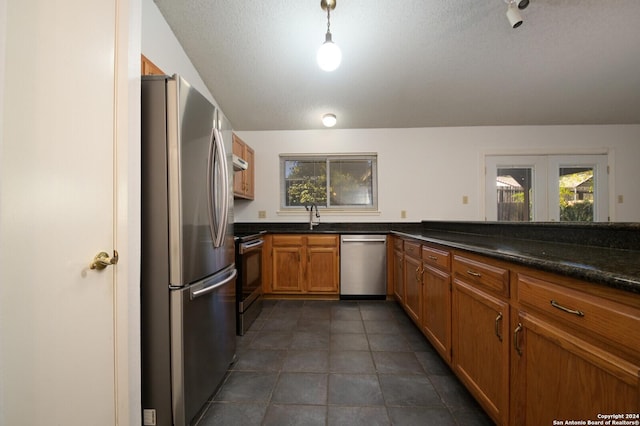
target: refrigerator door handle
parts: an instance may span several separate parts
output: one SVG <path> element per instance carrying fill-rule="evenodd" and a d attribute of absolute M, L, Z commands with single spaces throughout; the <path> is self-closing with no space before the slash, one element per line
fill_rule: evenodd
<path fill-rule="evenodd" d="M 345 242 L 384 242 L 382 243 L 386 242 L 386 239 L 375 239 L 357 238 L 343 238 L 342 241 Z"/>
<path fill-rule="evenodd" d="M 191 292 L 191 300 L 205 295 L 212 292 L 218 288 L 223 286 L 227 284 L 236 278 L 237 274 L 237 270 L 233 268 L 233 270 L 229 277 L 218 283 L 214 285 L 206 287 L 202 289 Z"/>
<path fill-rule="evenodd" d="M 228 217 L 229 190 L 228 185 L 228 172 L 226 158 L 226 154 L 220 132 L 215 128 L 212 129 L 212 139 L 209 152 L 208 165 L 209 205 L 209 225 L 214 247 L 221 247 L 224 243 L 226 228 Z M 214 181 L 219 177 L 222 181 L 218 184 Z M 220 176 L 215 175 L 219 171 Z M 218 201 L 222 202 L 218 206 Z"/>

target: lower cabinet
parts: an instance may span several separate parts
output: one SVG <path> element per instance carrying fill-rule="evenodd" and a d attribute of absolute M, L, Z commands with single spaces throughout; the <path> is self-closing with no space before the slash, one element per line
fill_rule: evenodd
<path fill-rule="evenodd" d="M 423 269 L 422 319 L 422 331 L 442 357 L 447 363 L 451 363 L 451 277 L 450 273 L 434 267 L 424 264 Z"/>
<path fill-rule="evenodd" d="M 509 303 L 474 287 L 458 278 L 453 278 L 452 335 L 452 367 L 455 373 L 497 424 L 507 424 L 509 403 Z"/>
<path fill-rule="evenodd" d="M 409 241 L 405 241 L 404 246 L 404 260 L 403 264 L 404 280 L 404 306 L 406 311 L 416 324 L 420 327 L 422 312 L 422 261 L 420 257 L 420 245 Z"/>
<path fill-rule="evenodd" d="M 637 295 L 503 261 L 432 243 L 396 237 L 394 245 L 394 293 L 399 303 L 497 425 L 527 426 L 550 425 L 571 420 L 577 425 L 600 421 L 602 415 L 613 414 L 622 415 L 615 420 L 640 421 L 640 302 Z"/>
<path fill-rule="evenodd" d="M 404 266 L 403 239 L 394 236 L 393 241 L 394 246 L 393 255 L 393 293 L 400 304 L 404 304 Z"/>
<path fill-rule="evenodd" d="M 339 294 L 339 235 L 307 235 L 303 234 L 277 235 L 267 236 L 267 247 L 270 247 L 270 261 L 265 268 L 265 293 L 292 294 Z"/>
<path fill-rule="evenodd" d="M 640 366 L 622 359 L 601 348 L 592 345 L 554 326 L 535 315 L 521 312 L 514 321 L 513 379 L 512 397 L 514 401 L 511 425 L 552 425 L 554 420 L 564 419 L 598 421 L 601 414 L 631 414 L 640 412 L 639 372 Z"/>
<path fill-rule="evenodd" d="M 553 420 L 567 419 L 593 422 L 601 420 L 598 416 L 603 414 L 638 415 L 640 411 L 640 312 L 632 306 L 561 285 L 561 281 L 543 279 L 519 272 L 515 277 L 516 292 L 513 309 L 515 313 L 512 320 L 513 340 L 511 354 L 512 397 L 511 425 L 530 425 L 553 424 Z M 638 417 L 623 418 L 622 420 L 640 421 Z"/>

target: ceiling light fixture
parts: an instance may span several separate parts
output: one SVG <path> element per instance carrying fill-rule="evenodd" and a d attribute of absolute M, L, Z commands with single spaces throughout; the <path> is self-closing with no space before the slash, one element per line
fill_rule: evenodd
<path fill-rule="evenodd" d="M 516 2 L 516 0 L 504 0 L 509 5 L 507 10 L 506 15 L 512 28 L 517 28 L 522 25 L 523 21 L 522 17 L 518 10 L 519 6 Z M 524 0 L 519 3 L 524 6 L 520 8 L 522 9 L 526 8 L 528 5 L 528 0 Z"/>
<path fill-rule="evenodd" d="M 327 113 L 322 116 L 322 122 L 325 127 L 332 127 L 336 125 L 337 119 L 335 114 Z"/>
<path fill-rule="evenodd" d="M 340 64 L 342 56 L 340 49 L 332 40 L 332 36 L 330 32 L 330 11 L 335 9 L 336 5 L 336 0 L 321 0 L 321 8 L 327 11 L 327 30 L 325 38 L 325 41 L 318 50 L 316 59 L 321 69 L 328 72 L 337 69 Z"/>

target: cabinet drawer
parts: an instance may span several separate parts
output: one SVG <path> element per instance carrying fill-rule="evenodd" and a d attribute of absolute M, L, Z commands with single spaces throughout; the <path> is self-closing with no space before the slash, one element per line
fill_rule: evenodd
<path fill-rule="evenodd" d="M 587 294 L 563 287 L 557 284 L 522 274 L 517 274 L 517 300 L 523 308 L 529 307 L 538 310 L 563 323 L 568 323 L 583 329 L 582 331 L 589 334 L 596 334 L 606 339 L 622 345 L 636 353 L 640 352 L 640 313 L 637 309 L 599 297 Z"/>
<path fill-rule="evenodd" d="M 422 258 L 425 263 L 438 267 L 445 270 L 450 270 L 451 260 L 451 253 L 447 251 L 441 250 L 434 247 L 426 246 L 422 246 Z"/>
<path fill-rule="evenodd" d="M 416 259 L 420 259 L 421 257 L 420 253 L 421 249 L 421 245 L 417 243 L 408 241 L 404 241 L 404 253 Z"/>
<path fill-rule="evenodd" d="M 403 249 L 403 240 L 399 238 L 395 238 L 393 239 L 394 243 L 394 248 L 397 250 L 402 251 Z"/>
<path fill-rule="evenodd" d="M 272 244 L 275 246 L 298 246 L 303 245 L 303 235 L 274 235 L 273 237 Z"/>
<path fill-rule="evenodd" d="M 453 269 L 454 273 L 467 282 L 480 286 L 504 296 L 508 296 L 509 270 L 504 268 L 458 255 L 454 255 L 453 260 Z"/>
<path fill-rule="evenodd" d="M 338 236 L 334 235 L 308 235 L 307 238 L 307 246 L 315 246 L 336 247 L 338 244 Z"/>

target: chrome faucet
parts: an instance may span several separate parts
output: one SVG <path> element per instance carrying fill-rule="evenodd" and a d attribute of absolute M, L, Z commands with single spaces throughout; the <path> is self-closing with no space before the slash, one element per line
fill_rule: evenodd
<path fill-rule="evenodd" d="M 312 230 L 315 225 L 319 225 L 320 221 L 319 222 L 320 215 L 316 203 L 311 203 L 309 206 L 305 205 L 305 209 L 310 212 L 309 213 L 309 229 Z M 315 221 L 314 222 L 314 218 L 313 211 L 315 207 L 315 217 L 319 220 Z"/>

